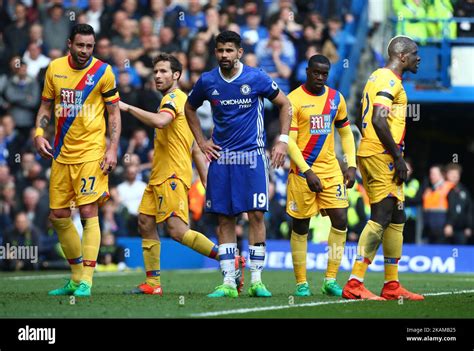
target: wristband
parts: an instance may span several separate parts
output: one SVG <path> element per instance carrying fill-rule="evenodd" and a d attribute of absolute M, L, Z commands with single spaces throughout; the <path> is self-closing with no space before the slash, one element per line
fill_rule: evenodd
<path fill-rule="evenodd" d="M 289 136 L 287 135 L 281 134 L 279 137 L 279 141 L 284 143 L 287 144 L 288 144 L 289 140 Z"/>
<path fill-rule="evenodd" d="M 42 137 L 44 134 L 44 129 L 40 127 L 38 127 L 37 129 L 36 127 L 35 133 L 35 137 L 40 136 Z"/>

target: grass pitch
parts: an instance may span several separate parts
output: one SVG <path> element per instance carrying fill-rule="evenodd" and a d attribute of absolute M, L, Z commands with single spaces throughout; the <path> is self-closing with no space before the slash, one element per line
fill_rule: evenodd
<path fill-rule="evenodd" d="M 222 282 L 220 272 L 214 271 L 162 271 L 163 296 L 126 295 L 123 292 L 132 288 L 144 280 L 144 273 L 131 272 L 127 273 L 96 273 L 91 298 L 53 297 L 47 295 L 47 291 L 61 286 L 68 276 L 67 272 L 55 273 L 33 272 L 0 274 L 0 318 L 236 318 L 437 318 L 474 318 L 474 276 L 461 274 L 401 274 L 401 280 L 405 287 L 419 293 L 427 294 L 424 302 L 402 301 L 350 301 L 323 295 L 320 291 L 323 272 L 309 272 L 309 282 L 314 296 L 302 298 L 292 296 L 295 287 L 293 273 L 289 271 L 267 271 L 263 273 L 264 282 L 273 294 L 272 298 L 262 299 L 248 297 L 245 291 L 238 299 L 210 299 L 205 296 Z M 368 289 L 379 294 L 383 283 L 383 273 L 368 273 L 365 281 Z M 337 278 L 341 286 L 348 277 L 349 273 L 341 272 Z M 246 270 L 246 279 L 250 277 L 250 272 Z"/>

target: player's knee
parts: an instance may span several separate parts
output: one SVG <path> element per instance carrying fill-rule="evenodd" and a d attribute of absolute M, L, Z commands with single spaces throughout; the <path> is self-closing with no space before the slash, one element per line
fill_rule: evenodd
<path fill-rule="evenodd" d="M 345 213 L 341 213 L 340 217 L 336 218 L 331 221 L 331 225 L 336 229 L 343 231 L 347 229 L 347 214 Z"/>
<path fill-rule="evenodd" d="M 252 212 L 248 212 L 249 221 L 250 225 L 263 225 L 264 223 L 264 213 L 260 211 L 250 211 Z"/>
<path fill-rule="evenodd" d="M 309 231 L 309 220 L 307 220 L 293 219 L 293 224 L 292 229 L 295 233 L 303 235 L 308 233 Z"/>
<path fill-rule="evenodd" d="M 406 222 L 406 215 L 404 210 L 396 210 L 398 211 L 394 211 L 391 222 L 394 223 L 398 224 L 402 224 Z"/>
<path fill-rule="evenodd" d="M 168 228 L 168 233 L 172 239 L 176 241 L 181 243 L 182 242 L 183 234 L 181 230 L 176 226 L 172 226 L 168 225 L 167 230 Z"/>
<path fill-rule="evenodd" d="M 147 239 L 148 238 L 154 238 L 156 235 L 156 229 L 155 227 L 156 225 L 154 220 L 140 214 L 138 218 L 138 226 L 139 232 L 142 237 L 143 238 Z"/>
<path fill-rule="evenodd" d="M 71 216 L 71 210 L 69 209 L 51 209 L 49 218 L 52 219 L 63 218 L 67 218 Z"/>
<path fill-rule="evenodd" d="M 92 204 L 90 204 L 82 206 L 79 209 L 80 214 L 81 218 L 90 218 L 98 216 L 98 207 L 96 203 Z"/>

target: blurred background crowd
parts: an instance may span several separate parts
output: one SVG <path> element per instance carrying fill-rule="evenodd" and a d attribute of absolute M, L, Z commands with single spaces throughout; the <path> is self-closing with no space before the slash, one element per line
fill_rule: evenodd
<path fill-rule="evenodd" d="M 48 194 L 50 162 L 41 159 L 33 150 L 32 135 L 46 69 L 50 61 L 67 54 L 67 40 L 71 26 L 76 23 L 89 23 L 97 33 L 95 56 L 112 65 L 122 101 L 154 112 L 160 104 L 161 96 L 154 87 L 152 59 L 159 52 L 173 53 L 185 67 L 178 85 L 187 93 L 203 72 L 215 68 L 214 37 L 224 29 L 236 31 L 243 37 L 244 64 L 262 68 L 276 81 L 283 92 L 288 93 L 304 82 L 307 59 L 318 52 L 326 55 L 334 65 L 340 61 L 340 44 L 353 42 L 356 38 L 344 29 L 354 21 L 350 0 L 322 0 L 312 1 L 268 0 L 246 1 L 237 0 L 187 1 L 157 0 L 23 0 L 2 0 L 0 10 L 0 245 L 39 245 L 43 268 L 64 264 L 56 236 L 48 220 L 49 204 Z M 468 189 L 461 183 L 462 167 L 456 163 L 433 166 L 420 174 L 413 173 L 405 185 L 407 220 L 405 242 L 472 244 L 472 200 Z M 103 235 L 100 261 L 106 263 L 123 261 L 123 252 L 115 243 L 115 237 L 139 236 L 137 229 L 138 207 L 149 175 L 153 153 L 153 132 L 129 114 L 122 112 L 122 135 L 118 168 L 110 178 L 110 199 L 100 210 L 100 221 Z M 290 223 L 285 211 L 289 162 L 283 169 L 272 170 L 270 186 L 270 210 L 266 215 L 268 239 L 289 239 Z M 395 13 L 403 13 L 405 17 L 474 16 L 474 0 L 442 1 L 394 0 L 391 4 Z M 355 187 L 349 191 L 349 241 L 356 241 L 370 213 L 368 200 L 359 177 Z M 190 193 L 191 225 L 211 237 L 215 236 L 216 223 L 214 218 L 203 213 L 206 193 L 196 174 Z M 437 34 L 436 21 L 397 27 L 396 31 L 417 37 L 420 41 Z M 327 218 L 319 216 L 312 219 L 310 236 L 314 242 L 326 242 L 330 224 Z M 277 113 L 269 103 L 264 113 L 269 148 L 279 130 Z M 205 104 L 198 111 L 204 133 L 209 137 L 213 126 L 210 105 Z M 458 24 L 452 35 L 474 36 L 474 27 Z M 237 234 L 244 238 L 248 230 L 247 219 L 244 213 L 238 220 Z M 80 220 L 75 210 L 74 217 L 80 232 Z M 369 29 L 374 32 L 380 23 L 375 21 Z M 160 234 L 166 236 L 166 228 L 159 227 Z M 51 125 L 48 133 L 51 138 L 54 132 Z"/>

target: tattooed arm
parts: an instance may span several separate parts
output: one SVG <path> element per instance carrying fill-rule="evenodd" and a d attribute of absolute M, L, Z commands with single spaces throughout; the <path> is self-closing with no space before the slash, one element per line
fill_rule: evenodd
<path fill-rule="evenodd" d="M 49 159 L 53 158 L 52 152 L 53 152 L 52 148 L 47 139 L 43 137 L 44 133 L 44 129 L 46 129 L 49 124 L 51 116 L 51 109 L 53 105 L 53 101 L 46 100 L 42 100 L 39 110 L 37 114 L 36 123 L 36 130 L 34 138 L 34 145 L 38 153 L 44 158 Z"/>
<path fill-rule="evenodd" d="M 114 102 L 116 103 L 107 104 L 108 119 L 109 129 L 109 136 L 110 142 L 105 155 L 101 163 L 101 168 L 105 174 L 110 173 L 115 167 L 117 163 L 117 154 L 120 140 L 121 128 L 121 121 L 120 110 L 118 106 L 118 102 Z"/>

